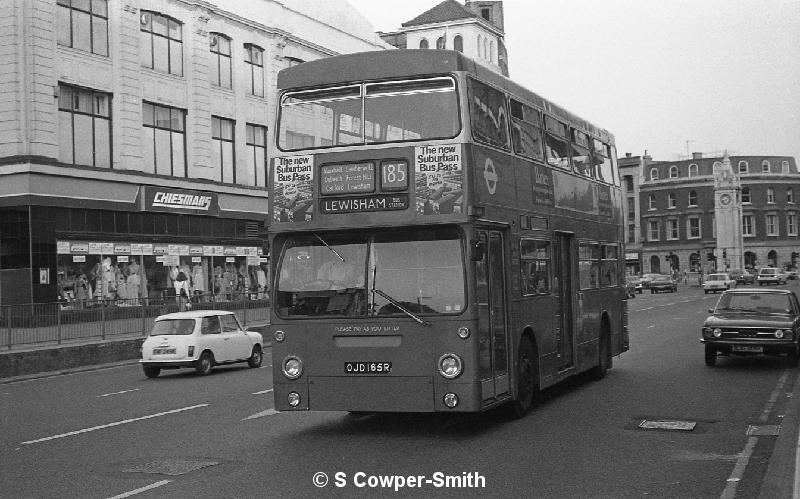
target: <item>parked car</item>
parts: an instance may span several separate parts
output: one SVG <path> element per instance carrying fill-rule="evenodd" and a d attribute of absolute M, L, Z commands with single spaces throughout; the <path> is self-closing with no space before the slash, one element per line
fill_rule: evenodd
<path fill-rule="evenodd" d="M 649 287 L 651 294 L 657 293 L 663 291 L 673 292 L 677 292 L 677 282 L 672 276 L 668 275 L 655 275 L 650 282 Z"/>
<path fill-rule="evenodd" d="M 786 289 L 763 290 L 755 288 L 741 288 L 723 292 L 715 307 L 708 310 L 712 314 L 703 323 L 701 341 L 705 349 L 705 362 L 707 366 L 715 366 L 718 355 L 787 355 L 791 366 L 796 367 L 800 356 L 800 304 L 796 295 L 793 291 Z"/>
<path fill-rule="evenodd" d="M 781 269 L 773 267 L 765 267 L 760 269 L 759 273 L 756 279 L 757 282 L 760 286 L 766 284 L 785 284 L 787 281 L 787 277 Z"/>
<path fill-rule="evenodd" d="M 756 276 L 752 273 L 746 269 L 735 269 L 729 271 L 730 277 L 735 280 L 736 284 L 754 284 Z"/>
<path fill-rule="evenodd" d="M 194 368 L 199 374 L 208 375 L 215 365 L 245 362 L 252 368 L 260 367 L 263 359 L 262 351 L 263 339 L 261 333 L 244 330 L 233 312 L 218 310 L 199 310 L 166 314 L 156 318 L 150 334 L 143 342 L 141 364 L 144 374 L 150 378 L 156 378 L 163 369 Z"/>
<path fill-rule="evenodd" d="M 796 269 L 790 269 L 785 272 L 786 276 L 787 274 L 787 279 L 795 280 L 798 279 L 798 270 Z"/>
<path fill-rule="evenodd" d="M 643 288 L 641 280 L 638 276 L 626 276 L 626 284 L 628 295 L 631 298 L 635 297 L 635 294 L 641 294 Z"/>
<path fill-rule="evenodd" d="M 703 283 L 703 289 L 705 294 L 711 292 L 724 291 L 732 288 L 736 286 L 736 281 L 727 273 L 714 273 L 708 275 Z"/>
<path fill-rule="evenodd" d="M 650 273 L 648 274 L 643 274 L 640 279 L 643 287 L 645 289 L 649 288 L 650 283 L 656 275 L 657 276 L 662 274 L 656 274 Z"/>

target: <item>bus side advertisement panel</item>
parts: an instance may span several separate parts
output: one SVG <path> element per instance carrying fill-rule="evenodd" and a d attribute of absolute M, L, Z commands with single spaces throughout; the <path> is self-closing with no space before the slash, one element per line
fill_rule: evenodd
<path fill-rule="evenodd" d="M 314 173 L 314 155 L 300 155 L 287 157 L 277 157 L 273 159 L 273 185 L 271 198 L 273 218 L 273 222 L 310 222 L 313 217 Z"/>
<path fill-rule="evenodd" d="M 463 166 L 463 153 L 461 144 L 436 144 L 415 147 L 414 166 L 415 177 L 416 211 L 417 215 L 430 216 L 459 213 L 463 212 L 464 191 Z"/>

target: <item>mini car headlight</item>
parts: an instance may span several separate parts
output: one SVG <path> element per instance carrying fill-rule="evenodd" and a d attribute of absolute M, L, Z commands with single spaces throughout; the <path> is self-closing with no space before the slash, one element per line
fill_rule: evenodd
<path fill-rule="evenodd" d="M 449 408 L 454 408 L 458 405 L 459 401 L 458 397 L 456 394 L 452 393 L 448 393 L 444 395 L 443 399 L 443 403 Z"/>
<path fill-rule="evenodd" d="M 457 377 L 461 374 L 463 366 L 461 358 L 454 354 L 445 354 L 440 357 L 438 364 L 440 374 L 447 379 L 453 379 Z"/>
<path fill-rule="evenodd" d="M 458 336 L 463 339 L 467 339 L 470 335 L 470 331 L 468 327 L 463 326 L 458 328 Z"/>
<path fill-rule="evenodd" d="M 787 338 L 791 338 L 792 336 L 791 330 L 787 329 L 778 329 L 774 332 L 774 336 L 779 339 Z"/>
<path fill-rule="evenodd" d="M 289 356 L 284 359 L 282 370 L 284 375 L 289 379 L 297 379 L 302 373 L 302 361 L 297 357 L 293 356 Z"/>
<path fill-rule="evenodd" d="M 722 331 L 720 328 L 717 328 L 713 329 L 712 333 L 715 338 L 718 338 L 722 336 Z"/>
<path fill-rule="evenodd" d="M 296 392 L 290 392 L 287 396 L 287 400 L 288 404 L 292 407 L 297 407 L 300 403 L 301 399 L 300 395 Z"/>

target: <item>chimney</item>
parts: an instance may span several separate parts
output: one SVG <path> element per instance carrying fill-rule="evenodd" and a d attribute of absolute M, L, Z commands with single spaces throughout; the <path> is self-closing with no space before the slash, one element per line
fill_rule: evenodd
<path fill-rule="evenodd" d="M 626 158 L 630 158 L 632 157 L 632 153 L 628 152 L 626 152 L 625 155 Z"/>
<path fill-rule="evenodd" d="M 701 152 L 692 152 L 692 159 L 694 160 L 698 160 L 703 158 L 703 153 Z"/>

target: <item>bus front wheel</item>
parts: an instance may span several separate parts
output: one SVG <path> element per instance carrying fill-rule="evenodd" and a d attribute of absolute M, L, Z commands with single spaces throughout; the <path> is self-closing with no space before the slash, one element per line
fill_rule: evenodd
<path fill-rule="evenodd" d="M 611 353 L 611 348 L 608 327 L 604 325 L 600 335 L 598 347 L 598 365 L 592 369 L 592 376 L 597 380 L 603 379 L 606 375 L 608 370 L 612 368 L 613 360 Z"/>
<path fill-rule="evenodd" d="M 526 337 L 521 340 L 518 354 L 517 373 L 517 395 L 516 399 L 512 401 L 511 406 L 512 417 L 519 418 L 523 417 L 530 409 L 533 405 L 539 391 L 538 384 L 538 355 L 534 346 L 529 338 Z"/>

